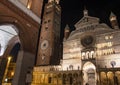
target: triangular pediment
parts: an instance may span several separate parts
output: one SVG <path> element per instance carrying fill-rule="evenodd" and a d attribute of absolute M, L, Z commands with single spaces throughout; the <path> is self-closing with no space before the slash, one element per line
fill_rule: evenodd
<path fill-rule="evenodd" d="M 87 16 L 85 16 L 75 24 L 76 29 L 78 29 L 85 26 L 90 24 L 94 24 L 99 23 L 99 18 Z"/>

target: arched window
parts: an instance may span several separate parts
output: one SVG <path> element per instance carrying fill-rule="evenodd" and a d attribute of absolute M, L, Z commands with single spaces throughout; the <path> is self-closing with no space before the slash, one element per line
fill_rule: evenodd
<path fill-rule="evenodd" d="M 73 65 L 70 65 L 69 68 L 71 70 L 73 70 Z"/>
<path fill-rule="evenodd" d="M 91 56 L 89 57 L 94 58 L 94 51 L 91 51 Z"/>
<path fill-rule="evenodd" d="M 82 52 L 82 59 L 85 59 L 85 52 Z"/>
<path fill-rule="evenodd" d="M 52 77 L 48 77 L 48 83 L 51 83 L 52 81 Z"/>
<path fill-rule="evenodd" d="M 89 59 L 90 55 L 89 51 L 87 51 L 86 54 L 86 59 Z"/>
<path fill-rule="evenodd" d="M 66 84 L 66 74 L 64 72 L 62 82 L 64 84 Z"/>

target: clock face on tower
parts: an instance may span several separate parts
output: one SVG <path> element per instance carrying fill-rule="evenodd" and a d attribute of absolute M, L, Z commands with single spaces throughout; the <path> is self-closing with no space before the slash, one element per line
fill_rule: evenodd
<path fill-rule="evenodd" d="M 48 48 L 49 44 L 48 40 L 43 40 L 41 44 L 41 49 L 44 50 Z"/>

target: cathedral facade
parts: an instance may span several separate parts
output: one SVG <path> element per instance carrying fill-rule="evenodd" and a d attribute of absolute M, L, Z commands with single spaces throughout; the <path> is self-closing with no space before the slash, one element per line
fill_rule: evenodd
<path fill-rule="evenodd" d="M 119 85 L 120 83 L 120 62 L 119 64 L 120 58 L 120 43 L 119 45 L 120 39 L 120 30 L 118 25 L 116 16 L 112 13 L 111 12 L 110 19 L 110 20 L 112 27 L 111 27 L 104 23 L 100 23 L 100 22 L 99 18 L 93 17 L 88 15 L 88 11 L 84 9 L 83 14 L 84 14 L 83 18 L 76 23 L 75 26 L 76 29 L 70 33 L 70 29 L 68 25 L 65 27 L 65 31 L 63 43 L 63 57 L 60 61 L 60 65 L 35 66 L 33 70 L 33 79 L 31 83 L 33 83 L 30 85 Z"/>

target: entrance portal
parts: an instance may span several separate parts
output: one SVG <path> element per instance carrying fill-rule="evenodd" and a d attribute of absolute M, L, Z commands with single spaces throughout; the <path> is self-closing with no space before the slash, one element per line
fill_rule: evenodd
<path fill-rule="evenodd" d="M 92 69 L 88 69 L 87 76 L 88 74 L 88 84 L 91 85 L 95 85 L 95 73 L 94 69 L 90 68 Z"/>
<path fill-rule="evenodd" d="M 83 78 L 83 85 L 96 85 L 96 69 L 94 64 L 90 62 L 88 62 L 84 64 L 83 69 L 83 75 L 84 73 Z"/>

